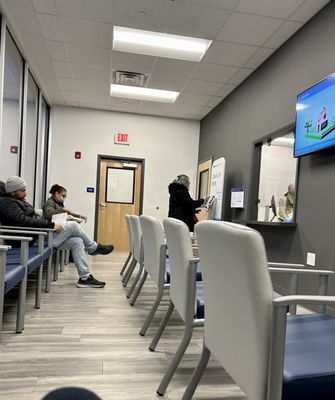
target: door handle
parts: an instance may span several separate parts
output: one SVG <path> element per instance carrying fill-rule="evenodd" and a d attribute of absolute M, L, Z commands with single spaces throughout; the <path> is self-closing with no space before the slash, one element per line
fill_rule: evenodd
<path fill-rule="evenodd" d="M 106 207 L 106 204 L 102 202 L 99 203 L 99 208 L 101 209 Z"/>

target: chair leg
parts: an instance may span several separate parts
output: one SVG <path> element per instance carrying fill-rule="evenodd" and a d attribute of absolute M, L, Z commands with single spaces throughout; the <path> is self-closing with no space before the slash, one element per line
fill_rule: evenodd
<path fill-rule="evenodd" d="M 60 267 L 59 271 L 62 272 L 64 271 L 65 262 L 66 250 L 61 250 L 60 259 Z"/>
<path fill-rule="evenodd" d="M 134 305 L 138 296 L 141 291 L 144 284 L 147 278 L 148 273 L 145 269 L 141 279 L 138 284 L 135 291 L 134 292 L 130 302 L 130 305 Z"/>
<path fill-rule="evenodd" d="M 125 287 L 126 287 L 131 276 L 136 266 L 137 262 L 135 259 L 133 259 L 127 270 L 122 279 L 123 285 Z"/>
<path fill-rule="evenodd" d="M 59 267 L 60 259 L 60 250 L 57 250 L 56 253 L 54 269 L 54 275 L 53 280 L 56 281 L 58 280 Z"/>
<path fill-rule="evenodd" d="M 20 333 L 23 331 L 24 327 L 25 312 L 26 304 L 26 299 L 27 279 L 27 275 L 26 275 L 19 285 L 19 292 L 17 304 L 17 314 L 16 329 L 16 333 Z"/>
<path fill-rule="evenodd" d="M 167 309 L 166 313 L 161 321 L 161 322 L 155 335 L 149 347 L 150 352 L 151 351 L 155 351 L 155 349 L 165 328 L 170 317 L 174 309 L 174 305 L 171 300 L 170 300 L 168 309 Z"/>
<path fill-rule="evenodd" d="M 130 298 L 135 288 L 135 287 L 141 276 L 143 271 L 143 265 L 140 265 L 138 272 L 128 292 L 126 297 L 129 298 Z"/>
<path fill-rule="evenodd" d="M 199 383 L 203 373 L 208 363 L 211 354 L 209 349 L 203 344 L 202 354 L 197 366 L 193 373 L 191 378 L 189 382 L 183 395 L 182 400 L 191 400 L 196 389 Z"/>
<path fill-rule="evenodd" d="M 142 336 L 144 336 L 154 316 L 155 312 L 156 312 L 161 301 L 163 296 L 163 287 L 161 287 L 158 292 L 156 299 L 145 321 L 139 334 Z"/>
<path fill-rule="evenodd" d="M 68 265 L 69 264 L 70 256 L 70 251 L 71 250 L 67 249 L 65 251 L 65 265 Z"/>
<path fill-rule="evenodd" d="M 170 364 L 157 390 L 157 395 L 163 396 L 182 358 L 187 348 L 192 337 L 193 327 L 192 323 L 188 323 L 185 327 L 183 338 Z"/>
<path fill-rule="evenodd" d="M 42 285 L 43 267 L 43 263 L 42 263 L 38 270 L 38 275 L 36 280 L 36 284 L 35 303 L 35 308 L 39 309 L 41 304 L 41 293 Z"/>
<path fill-rule="evenodd" d="M 50 291 L 51 277 L 52 257 L 53 258 L 51 254 L 47 262 L 46 279 L 45 292 L 49 293 L 48 292 Z"/>
<path fill-rule="evenodd" d="M 128 256 L 121 270 L 120 271 L 120 275 L 124 275 L 123 274 L 132 256 L 132 254 L 133 253 L 129 252 Z"/>

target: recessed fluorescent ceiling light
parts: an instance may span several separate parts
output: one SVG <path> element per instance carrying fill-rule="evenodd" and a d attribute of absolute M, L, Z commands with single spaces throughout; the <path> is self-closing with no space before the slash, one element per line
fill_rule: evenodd
<path fill-rule="evenodd" d="M 163 57 L 177 59 L 192 61 L 200 61 L 212 42 L 211 40 L 201 39 L 183 36 L 161 33 L 115 26 L 113 27 L 113 50 Z"/>
<path fill-rule="evenodd" d="M 178 96 L 179 92 L 170 91 L 154 89 L 145 88 L 132 86 L 121 85 L 115 84 L 111 84 L 110 96 L 119 97 L 135 99 L 151 101 L 154 101 L 170 103 L 174 103 Z"/>

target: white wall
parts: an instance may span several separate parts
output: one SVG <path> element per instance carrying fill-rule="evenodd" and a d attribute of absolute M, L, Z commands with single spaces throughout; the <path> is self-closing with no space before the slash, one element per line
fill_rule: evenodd
<path fill-rule="evenodd" d="M 56 182 L 68 189 L 68 198 L 65 205 L 75 211 L 87 215 L 89 219 L 84 229 L 93 236 L 95 208 L 95 194 L 87 193 L 86 186 L 96 187 L 97 167 L 97 158 L 98 154 L 104 155 L 141 158 L 145 159 L 144 196 L 143 205 L 143 213 L 154 216 L 160 220 L 168 215 L 168 194 L 167 187 L 177 174 L 183 173 L 189 175 L 192 181 L 190 193 L 193 197 L 195 193 L 197 167 L 200 123 L 195 121 L 96 110 L 54 106 L 52 110 L 52 138 L 50 159 L 49 187 Z M 114 145 L 114 133 L 125 132 L 130 135 L 130 146 Z M 79 160 L 74 158 L 75 151 L 81 151 L 83 157 Z"/>

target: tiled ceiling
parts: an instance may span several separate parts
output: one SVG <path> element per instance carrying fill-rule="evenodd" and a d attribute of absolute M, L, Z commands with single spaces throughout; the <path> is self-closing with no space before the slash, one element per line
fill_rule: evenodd
<path fill-rule="evenodd" d="M 23 0 L 31 5 L 32 13 L 26 16 L 27 23 L 34 24 L 33 17 L 38 23 L 39 33 L 45 45 L 38 50 L 46 52 L 51 64 L 46 91 L 49 98 L 53 103 L 75 106 L 199 120 L 205 116 L 270 56 L 279 47 L 323 7 L 327 4 L 327 0 L 142 0 Z M 112 51 L 113 25 L 210 39 L 214 41 L 200 63 Z M 175 104 L 168 104 L 109 97 L 109 91 L 113 69 L 149 74 L 146 87 L 180 91 L 180 95 Z M 28 55 L 33 42 L 26 43 L 20 38 Z M 15 21 L 15 9 L 9 14 Z M 34 64 L 37 77 L 39 65 Z M 17 0 L 7 0 L 7 5 L 12 2 Z"/>

